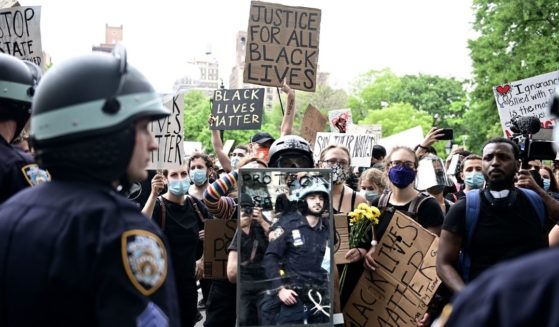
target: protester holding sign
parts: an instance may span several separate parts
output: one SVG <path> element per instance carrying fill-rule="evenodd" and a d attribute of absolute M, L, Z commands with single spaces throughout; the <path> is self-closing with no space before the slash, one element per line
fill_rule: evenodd
<path fill-rule="evenodd" d="M 0 94 L 0 204 L 19 191 L 27 187 L 49 180 L 50 176 L 36 165 L 32 157 L 9 144 L 19 136 L 30 117 L 32 95 L 41 76 L 40 69 L 31 62 L 25 62 L 12 56 L 0 53 L 0 84 L 3 90 Z"/>
<path fill-rule="evenodd" d="M 170 252 L 175 274 L 182 325 L 191 327 L 195 325 L 197 312 L 197 295 L 196 280 L 202 278 L 202 261 L 196 262 L 196 254 L 198 250 L 200 236 L 204 229 L 204 220 L 210 218 L 208 211 L 198 199 L 186 194 L 190 186 L 187 164 L 176 169 L 164 170 L 162 174 L 158 174 L 152 179 L 151 192 L 142 212 L 159 226 L 166 236 L 170 244 Z M 161 196 L 158 195 L 163 189 L 167 183 L 167 192 Z"/>
<path fill-rule="evenodd" d="M 377 240 L 381 238 L 391 220 L 395 210 L 401 211 L 415 220 L 425 228 L 436 235 L 440 235 L 440 229 L 443 223 L 444 216 L 440 206 L 434 198 L 419 192 L 414 188 L 418 164 L 418 159 L 413 150 L 407 147 L 399 146 L 395 146 L 386 157 L 386 173 L 389 181 L 390 191 L 382 195 L 377 202 L 372 204 L 383 211 L 374 235 Z M 365 256 L 365 267 L 371 270 L 375 270 L 377 266 L 375 259 L 375 246 L 372 246 Z M 417 319 L 417 326 L 428 326 L 431 318 L 427 312 L 423 317 Z"/>
<path fill-rule="evenodd" d="M 113 55 L 105 53 L 92 53 L 57 64 L 45 74 L 35 93 L 31 121 L 31 136 L 39 162 L 53 174 L 53 181 L 18 193 L 3 204 L 0 210 L 0 286 L 0 321 L 7 326 L 120 326 L 155 325 L 180 326 L 180 320 L 174 274 L 168 252 L 168 245 L 159 228 L 145 218 L 134 204 L 116 191 L 129 189 L 130 183 L 147 177 L 146 168 L 151 152 L 157 148 L 156 140 L 148 129 L 149 122 L 169 115 L 152 86 L 137 69 L 127 64 L 125 51 L 117 46 Z"/>
<path fill-rule="evenodd" d="M 332 169 L 332 187 L 331 194 L 334 214 L 343 213 L 347 214 L 352 211 L 361 203 L 366 203 L 366 199 L 360 194 L 350 188 L 346 183 L 350 173 L 351 161 L 351 157 L 347 148 L 342 145 L 330 145 L 323 149 L 319 156 L 319 160 L 318 164 L 320 168 L 328 168 Z M 344 284 L 344 289 L 340 290 L 339 300 L 336 292 L 334 301 L 342 307 L 344 306 L 352 291 L 362 270 L 362 265 L 356 262 L 360 262 L 367 251 L 367 241 L 361 246 L 351 249 L 345 254 L 345 258 L 351 263 L 347 270 L 346 281 Z M 339 290 L 338 281 L 339 272 L 343 269 L 343 265 L 337 265 L 337 270 L 335 274 L 335 291 Z M 349 227 L 349 216 L 345 216 L 348 225 Z"/>

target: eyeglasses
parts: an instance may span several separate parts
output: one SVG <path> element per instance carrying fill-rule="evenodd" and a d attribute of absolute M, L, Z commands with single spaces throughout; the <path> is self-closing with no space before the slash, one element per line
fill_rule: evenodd
<path fill-rule="evenodd" d="M 391 166 L 399 166 L 403 165 L 409 168 L 415 168 L 415 162 L 410 161 L 406 161 L 394 160 L 395 161 L 390 161 L 389 164 Z"/>
<path fill-rule="evenodd" d="M 231 152 L 230 157 L 238 157 L 242 158 L 246 156 L 245 155 L 244 153 L 232 153 Z"/>
<path fill-rule="evenodd" d="M 328 160 L 323 160 L 320 162 L 325 163 L 330 167 L 332 167 L 336 165 L 338 165 L 341 167 L 347 167 L 349 164 L 349 162 L 345 160 L 330 159 Z"/>

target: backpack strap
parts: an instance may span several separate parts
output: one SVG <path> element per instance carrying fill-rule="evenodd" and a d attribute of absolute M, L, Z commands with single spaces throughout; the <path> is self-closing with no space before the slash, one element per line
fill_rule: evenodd
<path fill-rule="evenodd" d="M 420 206 L 423 202 L 429 198 L 433 197 L 432 196 L 423 192 L 419 192 L 415 198 L 413 199 L 408 208 L 408 213 L 413 215 L 412 218 L 416 218 L 418 210 Z"/>
<path fill-rule="evenodd" d="M 164 230 L 166 225 L 166 208 L 162 198 L 162 196 L 158 196 L 156 199 L 160 207 L 160 224 L 161 230 Z"/>
<path fill-rule="evenodd" d="M 545 205 L 543 201 L 539 195 L 535 192 L 533 190 L 522 188 L 517 188 L 523 193 L 524 193 L 529 200 L 532 206 L 535 210 L 543 230 L 545 227 L 546 216 L 545 211 Z"/>
<path fill-rule="evenodd" d="M 391 191 L 384 191 L 380 196 L 378 203 L 379 209 L 385 208 L 388 206 L 388 202 L 392 193 Z"/>
<path fill-rule="evenodd" d="M 193 207 L 199 219 L 202 223 L 204 223 L 206 219 L 205 219 L 200 210 L 195 200 L 194 200 L 192 196 L 188 195 L 186 195 L 187 198 Z"/>
<path fill-rule="evenodd" d="M 471 263 L 471 259 L 469 255 L 470 247 L 471 240 L 479 217 L 480 208 L 481 204 L 481 190 L 475 190 L 466 193 L 466 203 L 465 226 L 466 237 L 463 241 L 462 250 L 460 256 L 460 267 L 462 271 L 462 277 L 465 283 L 469 282 Z"/>

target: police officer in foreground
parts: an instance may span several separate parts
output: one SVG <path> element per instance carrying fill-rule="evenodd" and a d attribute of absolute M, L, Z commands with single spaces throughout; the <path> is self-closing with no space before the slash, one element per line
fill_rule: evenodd
<path fill-rule="evenodd" d="M 117 47 L 113 54 L 93 53 L 58 64 L 46 73 L 33 98 L 31 139 L 36 151 L 38 162 L 50 171 L 53 181 L 22 191 L 0 206 L 0 326 L 180 326 L 176 291 L 169 255 L 159 229 L 143 215 L 135 205 L 116 191 L 121 188 L 126 189 L 131 182 L 145 178 L 150 153 L 158 147 L 148 128 L 149 122 L 169 115 L 152 87 L 139 71 L 127 65 L 124 49 Z"/>
<path fill-rule="evenodd" d="M 48 174 L 38 168 L 32 157 L 10 144 L 21 132 L 29 120 L 31 109 L 31 103 L 35 88 L 41 76 L 41 70 L 34 64 L 0 52 L 0 181 L 0 204 L 19 191 L 29 186 L 38 184 L 49 179 Z"/>

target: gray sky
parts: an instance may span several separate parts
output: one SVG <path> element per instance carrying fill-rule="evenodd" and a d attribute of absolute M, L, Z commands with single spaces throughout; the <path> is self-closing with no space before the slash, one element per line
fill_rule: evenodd
<path fill-rule="evenodd" d="M 55 64 L 67 58 L 92 51 L 91 46 L 104 42 L 105 25 L 124 25 L 124 43 L 128 51 L 129 61 L 143 72 L 162 91 L 171 86 L 174 80 L 182 75 L 188 59 L 202 56 L 209 44 L 220 65 L 221 76 L 227 84 L 235 56 L 235 36 L 238 30 L 247 30 L 250 0 L 201 0 L 195 1 L 173 0 L 144 1 L 116 0 L 19 0 L 22 6 L 42 5 L 41 29 L 43 49 L 51 55 Z M 317 8 L 322 10 L 319 63 L 322 71 L 330 72 L 334 86 L 347 88 L 356 76 L 369 70 L 389 67 L 398 74 L 426 73 L 462 79 L 471 77 L 471 67 L 467 39 L 476 36 L 471 29 L 473 18 L 470 0 L 402 0 L 336 1 L 314 0 L 283 0 L 276 3 Z"/>

